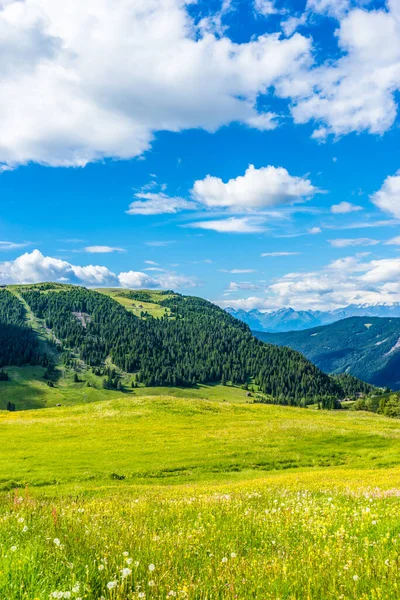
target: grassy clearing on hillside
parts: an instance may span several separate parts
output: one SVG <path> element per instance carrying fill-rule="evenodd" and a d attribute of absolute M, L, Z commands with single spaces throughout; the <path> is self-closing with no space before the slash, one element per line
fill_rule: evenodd
<path fill-rule="evenodd" d="M 271 406 L 166 397 L 126 396 L 117 400 L 35 411 L 0 413 L 2 448 L 0 462 L 0 597 L 9 600 L 47 600 L 52 598 L 123 600 L 180 598 L 208 600 L 232 599 L 287 600 L 397 600 L 400 596 L 400 523 L 398 518 L 400 490 L 400 421 L 371 414 L 342 411 L 328 412 Z"/>
<path fill-rule="evenodd" d="M 170 315 L 170 309 L 160 306 L 159 303 L 163 300 L 169 299 L 172 295 L 166 295 L 154 290 L 142 290 L 147 294 L 148 294 L 152 301 L 148 302 L 141 300 L 133 300 L 123 296 L 122 293 L 130 290 L 121 290 L 121 288 L 99 288 L 94 290 L 109 296 L 118 302 L 128 310 L 139 317 L 142 312 L 146 312 L 155 318 L 162 318 L 165 314 Z"/>

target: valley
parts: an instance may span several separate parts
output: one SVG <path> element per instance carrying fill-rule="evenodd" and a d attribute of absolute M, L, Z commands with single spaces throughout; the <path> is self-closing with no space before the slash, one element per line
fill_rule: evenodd
<path fill-rule="evenodd" d="M 255 333 L 259 338 L 267 342 L 281 346 L 288 346 L 302 353 L 322 370 L 328 373 L 347 373 L 375 385 L 391 388 L 395 390 L 400 390 L 400 355 L 399 351 L 400 329 L 400 318 L 353 317 L 345 319 L 333 324 L 298 332 L 290 332 L 277 334 Z"/>

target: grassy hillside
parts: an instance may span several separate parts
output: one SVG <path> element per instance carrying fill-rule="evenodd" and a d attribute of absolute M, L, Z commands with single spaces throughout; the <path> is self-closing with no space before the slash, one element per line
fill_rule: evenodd
<path fill-rule="evenodd" d="M 347 412 L 303 411 L 293 408 L 159 397 L 140 397 L 30 412 L 0 413 L 0 430 L 4 449 L 0 456 L 0 513 L 0 596 L 8 600 L 61 598 L 121 600 L 141 598 L 255 599 L 397 599 L 399 550 L 398 498 L 400 486 L 400 429 L 397 421 L 374 415 Z"/>
<path fill-rule="evenodd" d="M 304 331 L 272 334 L 266 333 L 256 333 L 257 337 L 269 343 L 292 348 L 300 352 L 324 371 L 328 373 L 348 373 L 372 384 L 400 390 L 400 319 L 392 318 L 362 317 L 352 317 L 333 324 L 315 328 Z"/>
<path fill-rule="evenodd" d="M 372 415 L 349 412 L 302 411 L 282 407 L 154 396 L 150 398 L 139 396 L 70 407 L 60 407 L 34 412 L 0 413 L 0 428 L 5 450 L 0 456 L 0 484 L 5 490 L 17 482 L 19 487 L 54 486 L 54 490 L 73 490 L 114 486 L 113 473 L 124 477 L 124 486 L 172 482 L 178 483 L 257 478 L 260 474 L 272 471 L 315 467 L 376 468 L 400 466 L 400 425 L 398 421 Z"/>

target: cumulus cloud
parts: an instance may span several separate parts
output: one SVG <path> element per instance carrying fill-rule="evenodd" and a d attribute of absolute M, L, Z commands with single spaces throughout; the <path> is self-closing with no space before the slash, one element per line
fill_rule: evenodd
<path fill-rule="evenodd" d="M 311 308 L 325 310 L 354 304 L 365 303 L 369 304 L 380 303 L 392 304 L 398 301 L 400 290 L 400 258 L 384 259 L 368 261 L 364 254 L 335 260 L 318 271 L 289 273 L 277 280 L 266 288 L 264 296 L 235 300 L 230 300 L 219 302 L 220 306 L 230 306 L 244 308 L 261 308 L 266 309 L 275 307 L 292 306 L 298 309 L 307 309 Z"/>
<path fill-rule="evenodd" d="M 291 176 L 285 168 L 269 166 L 256 169 L 253 165 L 249 165 L 244 175 L 239 176 L 224 183 L 221 178 L 208 175 L 205 179 L 196 181 L 193 187 L 192 194 L 195 200 L 204 205 L 212 208 L 219 207 L 242 210 L 251 209 L 258 209 L 301 201 L 310 198 L 318 192 L 317 188 L 313 186 L 309 180 L 301 177 Z"/>
<path fill-rule="evenodd" d="M 123 248 L 107 246 L 98 245 L 96 246 L 88 246 L 84 248 L 84 251 L 90 253 L 105 253 L 122 252 L 126 252 Z"/>
<path fill-rule="evenodd" d="M 186 224 L 185 227 L 194 228 L 198 228 L 207 230 L 211 230 L 222 233 L 234 233 L 238 234 L 253 233 L 257 233 L 265 231 L 264 220 L 263 218 L 251 217 L 230 217 L 225 219 L 203 221 Z"/>
<path fill-rule="evenodd" d="M 329 240 L 330 246 L 337 248 L 341 248 L 359 246 L 372 246 L 381 243 L 377 240 L 369 238 L 352 238 L 350 239 L 346 238 L 342 238 L 338 239 Z"/>
<path fill-rule="evenodd" d="M 331 212 L 334 214 L 346 214 L 363 210 L 363 206 L 355 205 L 351 203 L 344 201 L 342 202 L 331 206 Z"/>
<path fill-rule="evenodd" d="M 13 284 L 36 283 L 46 281 L 57 281 L 90 286 L 116 286 L 157 288 L 180 289 L 195 287 L 200 284 L 193 278 L 171 272 L 165 272 L 156 277 L 152 277 L 146 273 L 134 271 L 123 272 L 118 275 L 114 273 L 105 266 L 94 265 L 78 266 L 57 258 L 45 256 L 37 249 L 30 253 L 26 253 L 11 261 L 0 262 L 0 284 Z"/>
<path fill-rule="evenodd" d="M 197 287 L 200 285 L 195 278 L 173 273 L 164 273 L 155 277 L 153 277 L 145 273 L 133 271 L 119 273 L 118 279 L 121 286 L 131 288 L 143 288 L 182 289 Z"/>
<path fill-rule="evenodd" d="M 394 176 L 390 176 L 386 178 L 380 190 L 373 194 L 371 197 L 372 202 L 383 211 L 388 213 L 399 219 L 400 217 L 400 170 Z M 400 60 L 400 49 L 399 51 L 399 62 Z M 399 67 L 400 69 L 400 62 Z"/>
<path fill-rule="evenodd" d="M 276 33 L 267 33 L 242 44 L 235 43 L 220 29 L 217 33 L 214 20 L 196 26 L 196 19 L 189 14 L 186 0 L 90 0 L 83 3 L 79 0 L 26 0 L 3 3 L 0 14 L 1 50 L 0 118 L 2 125 L 0 148 L 0 163 L 12 166 L 32 161 L 53 166 L 77 166 L 106 157 L 125 159 L 140 155 L 150 147 L 155 132 L 162 130 L 176 132 L 191 128 L 202 128 L 210 132 L 230 122 L 239 122 L 264 129 L 270 119 L 257 109 L 257 98 L 268 90 L 282 77 L 295 73 L 302 64 L 309 61 L 311 40 L 298 34 L 284 40 Z"/>
<path fill-rule="evenodd" d="M 195 203 L 178 197 L 170 197 L 163 193 L 153 193 L 147 192 L 136 194 L 136 197 L 140 199 L 132 202 L 126 212 L 131 215 L 145 215 L 168 214 L 172 214 L 184 210 L 193 210 L 197 207 Z"/>
<path fill-rule="evenodd" d="M 44 256 L 37 248 L 30 253 L 26 253 L 20 256 L 13 261 L 8 261 L 0 263 L 0 281 L 2 284 L 21 283 L 33 283 L 45 281 L 54 281 L 67 280 L 73 283 L 82 283 L 88 285 L 103 285 L 115 283 L 116 277 L 114 273 L 107 268 L 102 266 L 90 265 L 84 267 L 73 265 L 66 261 L 51 257 Z"/>
<path fill-rule="evenodd" d="M 350 6 L 350 0 L 307 0 L 306 10 L 308 11 L 327 15 L 332 17 L 339 18 L 345 15 L 348 10 Z"/>
<path fill-rule="evenodd" d="M 276 7 L 275 6 L 275 2 L 272 0 L 255 0 L 254 3 L 254 7 L 257 13 L 258 13 L 263 16 L 269 16 L 276 13 L 277 11 Z"/>
<path fill-rule="evenodd" d="M 307 230 L 308 233 L 312 235 L 316 235 L 322 232 L 322 229 L 319 227 L 312 227 Z"/>
<path fill-rule="evenodd" d="M 154 288 L 158 287 L 158 282 L 154 278 L 147 274 L 142 272 L 132 271 L 120 273 L 118 277 L 120 283 L 122 287 L 143 288 Z"/>
<path fill-rule="evenodd" d="M 331 133 L 338 136 L 354 132 L 367 131 L 374 134 L 381 134 L 392 126 L 396 118 L 397 110 L 395 95 L 400 88 L 400 19 L 399 0 L 388 0 L 387 9 L 365 11 L 358 7 L 348 12 L 341 18 L 339 28 L 336 33 L 340 52 L 338 58 L 314 67 L 300 70 L 296 76 L 283 78 L 278 84 L 278 93 L 292 99 L 292 114 L 296 123 L 304 123 L 313 121 L 318 125 L 313 137 L 321 140 Z M 320 10 L 324 5 L 326 10 L 341 12 L 345 3 L 313 0 L 314 9 Z"/>

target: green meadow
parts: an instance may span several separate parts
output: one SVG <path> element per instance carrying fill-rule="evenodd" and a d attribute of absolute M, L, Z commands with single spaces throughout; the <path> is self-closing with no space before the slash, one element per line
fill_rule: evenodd
<path fill-rule="evenodd" d="M 246 403 L 243 390 L 217 387 L 185 392 L 215 395 L 212 399 L 143 394 L 144 389 L 106 400 L 27 411 L 0 412 L 0 432 L 3 450 L 0 456 L 0 598 L 26 600 L 57 598 L 122 600 L 141 598 L 204 598 L 315 599 L 398 599 L 399 570 L 400 422 L 373 414 L 348 411 L 323 411 Z"/>

